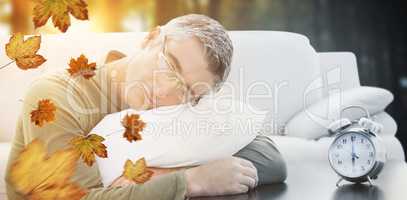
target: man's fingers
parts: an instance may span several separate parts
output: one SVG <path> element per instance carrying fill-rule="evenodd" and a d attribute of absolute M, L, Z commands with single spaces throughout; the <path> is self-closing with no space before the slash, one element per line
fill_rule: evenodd
<path fill-rule="evenodd" d="M 249 187 L 246 185 L 240 184 L 239 187 L 239 193 L 245 193 L 249 191 Z"/>
<path fill-rule="evenodd" d="M 247 176 L 243 176 L 241 180 L 241 183 L 247 186 L 252 189 L 253 188 L 257 187 L 256 186 L 256 180 L 254 178 Z"/>
<path fill-rule="evenodd" d="M 256 179 L 257 177 L 257 172 L 256 168 L 252 168 L 243 166 L 240 168 L 242 168 L 242 172 L 243 174 L 251 177 Z"/>
<path fill-rule="evenodd" d="M 238 159 L 242 166 L 246 166 L 245 167 L 253 170 L 249 170 L 252 172 L 247 173 L 247 175 L 251 175 L 250 176 L 255 178 L 256 180 L 256 185 L 257 183 L 259 178 L 258 177 L 258 173 L 256 168 L 253 163 L 245 159 L 239 158 Z M 246 170 L 245 172 L 247 172 Z"/>
<path fill-rule="evenodd" d="M 244 166 L 249 167 L 255 168 L 252 162 L 249 161 L 245 159 L 237 157 L 240 164 Z"/>
<path fill-rule="evenodd" d="M 258 178 L 258 173 L 256 168 L 242 166 L 242 174 L 243 174 L 254 179 L 257 186 Z"/>

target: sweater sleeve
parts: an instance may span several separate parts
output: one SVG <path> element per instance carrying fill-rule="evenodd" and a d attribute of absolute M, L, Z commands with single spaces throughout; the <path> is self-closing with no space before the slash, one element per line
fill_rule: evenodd
<path fill-rule="evenodd" d="M 184 170 L 179 171 L 163 175 L 160 176 L 141 185 L 131 185 L 123 187 L 96 188 L 90 190 L 88 194 L 81 199 L 84 200 L 95 200 L 126 199 L 138 199 L 142 200 L 146 199 L 165 200 L 181 200 L 185 199 L 186 189 Z"/>
<path fill-rule="evenodd" d="M 95 122 L 99 118 L 98 113 L 94 114 L 80 112 L 75 108 L 89 108 L 92 106 L 86 98 L 85 94 L 75 88 L 67 91 L 64 82 L 51 79 L 42 79 L 35 82 L 26 94 L 22 104 L 22 109 L 18 121 L 11 151 L 9 157 L 5 177 L 8 199 L 18 200 L 27 198 L 15 189 L 9 178 L 11 167 L 14 162 L 20 153 L 32 140 L 37 139 L 41 140 L 45 145 L 49 155 L 58 150 L 67 148 L 71 139 L 79 134 L 87 135 L 86 130 L 90 130 Z M 72 182 L 77 184 L 89 192 L 81 199 L 92 200 L 96 200 L 113 199 L 117 200 L 124 199 L 136 199 L 179 200 L 184 199 L 186 191 L 186 183 L 184 175 L 184 170 L 155 178 L 143 184 L 138 184 L 121 187 L 104 188 L 102 184 L 96 161 L 90 168 L 79 158 L 74 174 L 71 178 Z M 37 104 L 40 99 L 50 99 L 57 108 L 55 121 L 46 123 L 40 128 L 30 121 L 30 114 L 32 110 L 36 109 Z"/>
<path fill-rule="evenodd" d="M 259 180 L 258 185 L 268 184 L 275 183 L 284 182 L 287 176 L 287 172 L 285 160 L 284 160 L 275 143 L 268 136 L 262 135 L 258 135 L 254 140 L 234 155 L 234 156 L 238 157 L 243 158 L 252 162 L 256 168 L 258 173 Z"/>

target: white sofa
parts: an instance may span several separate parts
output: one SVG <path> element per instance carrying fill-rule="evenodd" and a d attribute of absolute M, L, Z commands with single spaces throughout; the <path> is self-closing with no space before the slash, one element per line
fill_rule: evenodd
<path fill-rule="evenodd" d="M 238 98 L 246 98 L 250 92 L 250 99 L 245 99 L 251 104 L 261 109 L 268 110 L 273 118 L 273 131 L 269 133 L 278 146 L 288 165 L 300 164 L 304 162 L 327 162 L 327 150 L 333 138 L 323 138 L 319 140 L 312 140 L 285 135 L 282 128 L 289 119 L 308 105 L 327 96 L 332 88 L 342 90 L 360 86 L 355 55 L 349 52 L 324 52 L 318 53 L 314 50 L 305 36 L 293 33 L 270 31 L 231 31 L 231 37 L 234 43 L 235 51 L 231 75 L 228 81 L 230 87 L 225 87 L 219 95 L 231 94 Z M 23 71 L 17 68 L 14 64 L 0 71 L 0 103 L 2 110 L 0 118 L 0 199 L 5 198 L 4 177 L 4 172 L 16 121 L 22 103 L 18 100 L 22 98 L 30 83 L 41 74 L 65 68 L 71 57 L 76 57 L 83 53 L 91 60 L 101 62 L 108 51 L 114 49 L 130 54 L 135 53 L 136 44 L 146 33 L 89 33 L 77 35 L 68 34 L 54 35 L 43 35 L 40 53 L 47 58 L 46 63 L 34 70 Z M 386 128 L 382 134 L 389 155 L 389 159 L 404 160 L 404 154 L 402 146 L 395 136 L 397 125 L 388 114 L 380 119 Z M 2 50 L 0 57 L 0 65 L 8 63 L 9 59 Z M 0 40 L 1 49 L 7 43 L 9 38 L 3 36 Z"/>

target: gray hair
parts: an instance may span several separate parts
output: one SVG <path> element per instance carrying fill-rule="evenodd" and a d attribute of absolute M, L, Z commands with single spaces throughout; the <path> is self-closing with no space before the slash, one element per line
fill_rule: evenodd
<path fill-rule="evenodd" d="M 218 77 L 215 84 L 215 89 L 219 89 L 222 84 L 229 75 L 231 62 L 233 53 L 233 47 L 232 42 L 227 33 L 226 29 L 217 21 L 207 16 L 198 14 L 190 14 L 182 16 L 174 18 L 160 28 L 164 35 L 171 35 L 176 37 L 183 36 L 195 36 L 202 43 L 209 66 L 209 70 Z"/>

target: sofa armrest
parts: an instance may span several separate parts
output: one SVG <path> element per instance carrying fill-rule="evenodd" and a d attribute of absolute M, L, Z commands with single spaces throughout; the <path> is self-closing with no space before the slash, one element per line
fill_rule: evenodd
<path fill-rule="evenodd" d="M 374 121 L 379 123 L 383 125 L 383 129 L 381 133 L 379 134 L 382 136 L 395 136 L 397 131 L 398 126 L 397 125 L 395 121 L 388 113 L 384 112 L 380 112 L 372 116 L 372 118 Z"/>

